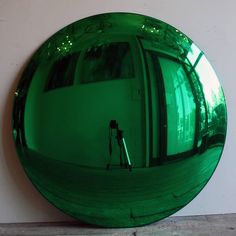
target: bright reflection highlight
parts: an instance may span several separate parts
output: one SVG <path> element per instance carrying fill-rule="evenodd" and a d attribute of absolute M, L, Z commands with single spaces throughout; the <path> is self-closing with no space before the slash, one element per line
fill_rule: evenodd
<path fill-rule="evenodd" d="M 191 47 L 187 55 L 188 60 L 190 61 L 191 65 L 195 65 L 194 64 L 196 61 L 201 51 L 200 50 L 194 43 L 191 45 Z"/>
<path fill-rule="evenodd" d="M 222 99 L 224 99 L 222 90 L 219 82 L 214 70 L 207 60 L 204 54 L 202 56 L 196 66 L 196 68 L 195 68 L 203 87 L 204 92 L 206 99 L 209 104 L 210 107 L 219 105 L 222 101 Z"/>

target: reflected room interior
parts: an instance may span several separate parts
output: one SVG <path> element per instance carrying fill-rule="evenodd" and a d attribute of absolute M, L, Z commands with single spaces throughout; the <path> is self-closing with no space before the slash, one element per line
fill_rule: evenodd
<path fill-rule="evenodd" d="M 42 45 L 33 57 L 25 70 L 15 93 L 15 101 L 13 113 L 13 134 L 19 156 L 27 175 L 38 190 L 54 205 L 66 213 L 86 222 L 107 227 L 129 227 L 143 225 L 159 220 L 174 213 L 186 205 L 201 191 L 212 175 L 220 159 L 225 140 L 226 130 L 226 108 L 224 95 L 216 74 L 202 51 L 184 34 L 168 24 L 146 16 L 126 13 L 111 13 L 90 17 L 71 24 L 58 32 Z"/>

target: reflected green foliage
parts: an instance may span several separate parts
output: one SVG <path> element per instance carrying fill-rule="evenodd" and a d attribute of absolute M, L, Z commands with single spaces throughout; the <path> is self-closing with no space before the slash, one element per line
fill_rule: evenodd
<path fill-rule="evenodd" d="M 226 107 L 223 92 L 216 75 L 204 54 L 186 35 L 164 22 L 145 16 L 127 13 L 109 13 L 90 17 L 74 23 L 62 29 L 45 42 L 34 55 L 24 72 L 15 93 L 15 100 L 13 114 L 13 133 L 16 146 L 22 164 L 28 176 L 38 190 L 55 206 L 74 217 L 89 223 L 107 227 L 129 227 L 143 225 L 159 220 L 174 213 L 186 205 L 201 191 L 212 175 L 219 161 L 224 145 L 226 133 Z"/>

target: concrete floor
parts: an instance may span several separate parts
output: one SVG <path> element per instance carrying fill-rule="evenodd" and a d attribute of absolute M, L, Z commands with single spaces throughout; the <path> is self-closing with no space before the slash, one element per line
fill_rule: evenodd
<path fill-rule="evenodd" d="M 113 229 L 105 228 L 101 228 L 83 224 L 78 222 L 47 223 L 36 223 L 0 224 L 0 236 L 13 236 L 20 235 L 24 236 L 28 235 L 33 236 L 38 235 L 45 236 L 43 235 L 63 236 L 68 235 L 72 236 L 81 235 L 105 235 L 118 236 L 122 235 L 127 236 L 155 236 L 153 235 L 170 236 L 236 236 L 236 214 L 226 214 L 222 215 L 212 215 L 198 216 L 176 217 L 170 217 L 164 220 L 142 227 Z"/>

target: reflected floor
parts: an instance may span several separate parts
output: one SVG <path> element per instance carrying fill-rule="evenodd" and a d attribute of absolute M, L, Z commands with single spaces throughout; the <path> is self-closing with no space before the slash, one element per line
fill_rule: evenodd
<path fill-rule="evenodd" d="M 56 206 L 64 211 L 90 223 L 101 225 L 114 227 L 143 225 L 158 220 L 175 212 L 191 201 L 207 182 L 212 174 L 217 164 L 223 147 L 213 147 L 200 155 L 198 154 L 190 158 L 173 162 L 165 165 L 149 168 L 135 168 L 130 172 L 126 169 L 114 168 L 110 170 L 89 168 L 58 161 L 49 158 L 43 157 L 32 151 L 26 150 L 25 155 L 21 155 L 23 164 L 28 175 L 39 191 L 51 202 L 57 202 Z"/>

